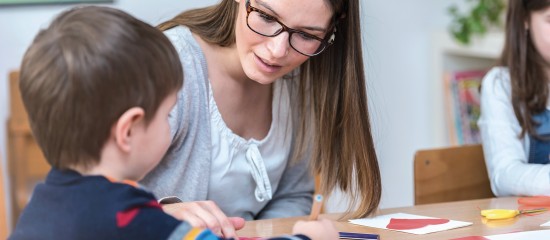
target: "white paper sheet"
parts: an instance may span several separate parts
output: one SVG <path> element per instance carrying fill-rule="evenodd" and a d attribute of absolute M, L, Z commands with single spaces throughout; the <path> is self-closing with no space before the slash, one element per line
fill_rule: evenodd
<path fill-rule="evenodd" d="M 350 223 L 360 225 L 377 228 L 398 231 L 415 234 L 424 234 L 442 231 L 463 227 L 468 226 L 473 224 L 470 222 L 466 222 L 450 220 L 447 223 L 434 225 L 428 225 L 424 227 L 413 229 L 408 230 L 404 230 L 388 229 L 387 227 L 391 219 L 438 219 L 436 218 L 410 214 L 402 213 L 398 213 L 394 214 L 391 214 L 379 216 L 373 218 L 369 218 L 355 219 L 349 220 Z"/>

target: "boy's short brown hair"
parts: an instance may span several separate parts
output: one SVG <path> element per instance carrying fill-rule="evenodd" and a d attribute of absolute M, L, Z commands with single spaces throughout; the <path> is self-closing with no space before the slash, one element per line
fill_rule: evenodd
<path fill-rule="evenodd" d="M 88 6 L 69 10 L 57 16 L 48 28 L 40 31 L 27 51 L 23 59 L 20 76 L 20 88 L 24 104 L 29 116 L 31 127 L 35 137 L 49 163 L 54 167 L 62 170 L 75 165 L 87 167 L 98 163 L 101 151 L 109 136 L 112 126 L 125 111 L 133 107 L 142 107 L 145 112 L 145 122 L 150 123 L 162 101 L 181 87 L 183 83 L 183 73 L 177 52 L 163 33 L 151 26 L 119 10 L 104 7 Z"/>

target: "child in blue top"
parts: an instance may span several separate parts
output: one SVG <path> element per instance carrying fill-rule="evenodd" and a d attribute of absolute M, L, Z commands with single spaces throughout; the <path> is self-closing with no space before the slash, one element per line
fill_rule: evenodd
<path fill-rule="evenodd" d="M 478 123 L 482 138 L 484 154 L 493 192 L 497 197 L 514 196 L 525 196 L 550 195 L 550 57 L 550 2 L 542 0 L 508 1 L 508 7 L 504 47 L 498 66 L 493 68 L 483 79 L 481 93 L 481 115 Z"/>
<path fill-rule="evenodd" d="M 58 16 L 47 29 L 41 31 L 25 54 L 21 68 L 20 89 L 34 135 L 52 169 L 43 184 L 37 186 L 10 239 L 219 239 L 212 231 L 193 227 L 165 213 L 152 194 L 140 188 L 136 182 L 158 164 L 170 145 L 170 129 L 168 117 L 175 103 L 177 91 L 182 85 L 183 74 L 178 55 L 169 40 L 158 30 L 118 10 L 101 7 L 82 7 L 67 11 Z M 312 222 L 303 222 L 295 227 L 294 236 L 283 237 L 279 239 L 337 239 L 337 232 L 328 220 Z"/>

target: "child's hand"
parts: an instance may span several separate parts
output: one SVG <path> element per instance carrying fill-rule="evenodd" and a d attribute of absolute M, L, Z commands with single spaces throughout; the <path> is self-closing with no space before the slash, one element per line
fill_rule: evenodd
<path fill-rule="evenodd" d="M 244 227 L 245 222 L 243 218 L 235 217 L 227 217 L 213 201 L 198 201 L 194 202 L 190 202 L 176 203 L 163 205 L 163 210 L 168 214 L 180 220 L 188 222 L 192 227 L 207 228 L 216 234 L 228 238 L 237 238 L 236 231 Z"/>
<path fill-rule="evenodd" d="M 314 240 L 332 240 L 339 239 L 339 234 L 334 225 L 330 220 L 325 219 L 321 219 L 316 221 L 299 221 L 294 225 L 293 230 L 293 234 L 301 234 L 305 235 Z"/>

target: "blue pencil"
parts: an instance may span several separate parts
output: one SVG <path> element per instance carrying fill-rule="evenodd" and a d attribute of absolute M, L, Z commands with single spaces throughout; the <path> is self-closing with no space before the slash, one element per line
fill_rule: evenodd
<path fill-rule="evenodd" d="M 367 240 L 378 240 L 380 239 L 379 235 L 375 234 L 358 233 L 348 232 L 339 232 L 339 238 L 342 239 L 348 239 Z"/>

